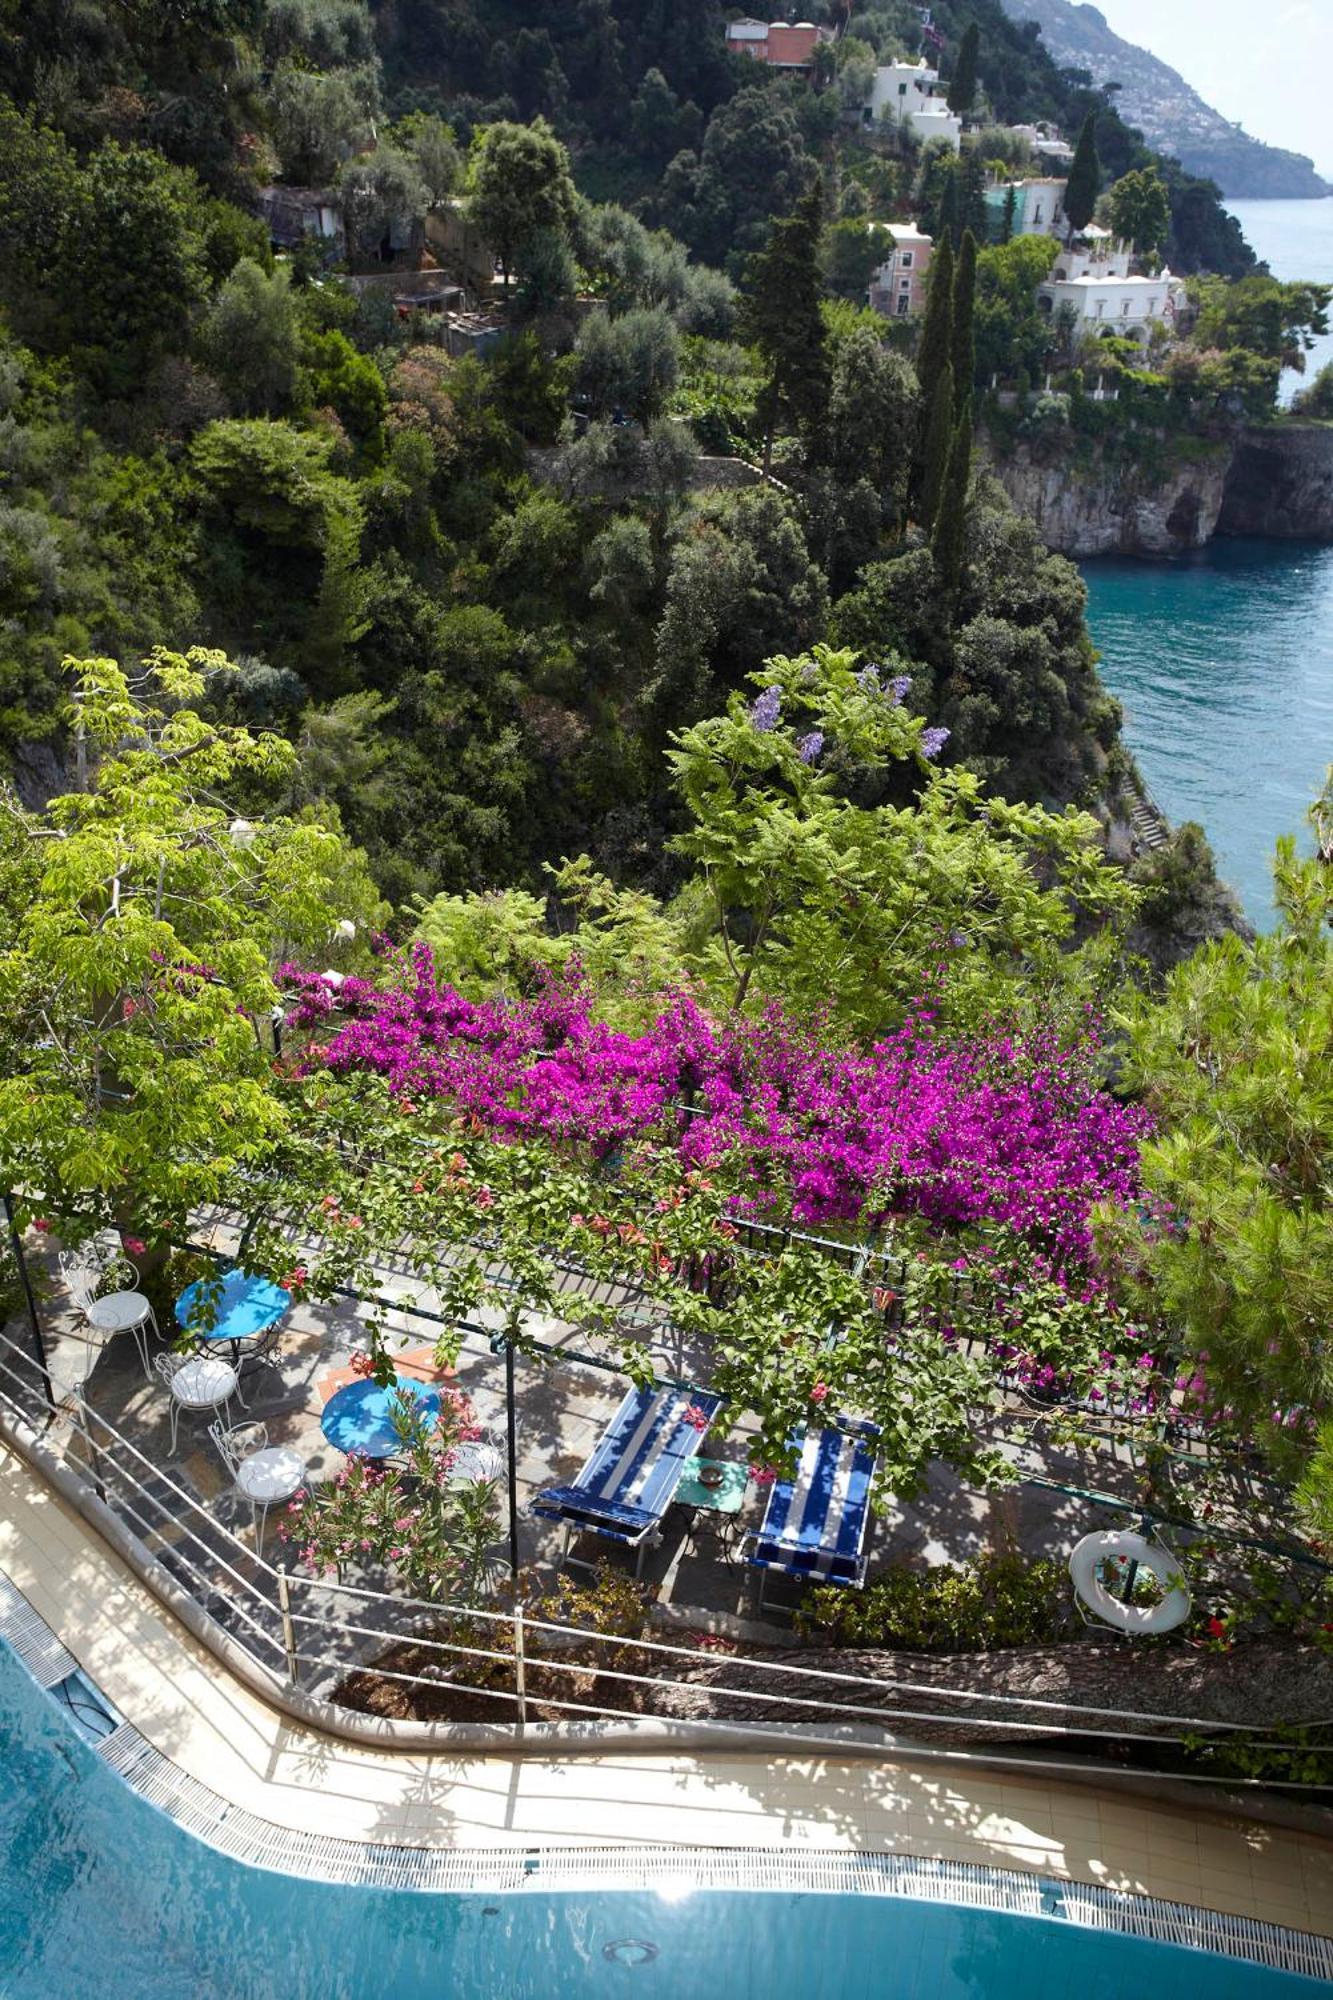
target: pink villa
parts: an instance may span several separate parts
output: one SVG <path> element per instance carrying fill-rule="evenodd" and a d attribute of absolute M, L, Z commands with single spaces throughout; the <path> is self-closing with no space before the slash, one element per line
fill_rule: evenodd
<path fill-rule="evenodd" d="M 819 42 L 831 39 L 830 31 L 807 21 L 791 24 L 778 22 L 766 23 L 749 17 L 728 23 L 726 31 L 727 48 L 732 52 L 747 55 L 770 66 L 794 70 L 806 70 L 812 66 Z"/>
<path fill-rule="evenodd" d="M 894 223 L 883 226 L 884 235 L 892 242 L 890 254 L 872 276 L 868 294 L 870 307 L 885 317 L 915 316 L 923 309 L 925 302 L 924 280 L 933 252 L 933 239 L 919 230 L 915 224 Z"/>

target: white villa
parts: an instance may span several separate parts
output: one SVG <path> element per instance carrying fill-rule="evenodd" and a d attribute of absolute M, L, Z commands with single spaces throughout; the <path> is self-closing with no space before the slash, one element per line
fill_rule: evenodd
<path fill-rule="evenodd" d="M 1038 288 L 1038 300 L 1044 311 L 1053 314 L 1065 306 L 1072 308 L 1079 321 L 1095 330 L 1113 330 L 1128 337 L 1143 338 L 1155 324 L 1172 329 L 1186 298 L 1184 283 L 1166 268 L 1154 276 L 1132 275 L 1130 246 L 1115 241 L 1111 232 L 1093 223 L 1082 232 L 1072 247 L 1061 250 L 1048 280 Z"/>
<path fill-rule="evenodd" d="M 863 123 L 870 125 L 882 119 L 891 119 L 907 125 L 923 143 L 942 138 L 954 151 L 958 151 L 963 121 L 949 110 L 939 87 L 939 74 L 922 59 L 917 63 L 899 62 L 876 68 L 870 100 L 863 111 Z"/>
<path fill-rule="evenodd" d="M 1043 235 L 1063 238 L 1066 232 L 1063 198 L 1066 184 L 1065 177 L 1047 177 L 1001 183 L 986 190 L 986 203 L 994 225 L 998 224 L 1007 207 L 1010 191 L 1014 197 L 1012 236 Z"/>

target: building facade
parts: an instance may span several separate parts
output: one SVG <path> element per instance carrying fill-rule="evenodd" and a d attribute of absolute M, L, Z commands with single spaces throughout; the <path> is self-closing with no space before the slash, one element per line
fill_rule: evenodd
<path fill-rule="evenodd" d="M 916 63 L 900 62 L 876 68 L 869 104 L 863 110 L 863 121 L 868 127 L 882 120 L 892 120 L 907 125 L 923 143 L 935 139 L 944 140 L 954 151 L 959 150 L 962 120 L 950 112 L 940 87 L 938 73 L 922 60 Z"/>
<path fill-rule="evenodd" d="M 1067 228 L 1063 202 L 1066 183 L 1065 178 L 1048 177 L 1002 183 L 986 190 L 985 198 L 991 221 L 992 239 L 999 240 L 1011 192 L 1013 196 L 1011 236 L 1042 235 L 1063 238 Z"/>
<path fill-rule="evenodd" d="M 784 23 L 745 18 L 728 24 L 726 31 L 727 48 L 732 52 L 747 55 L 770 66 L 790 70 L 806 71 L 812 67 L 819 42 L 831 39 L 830 31 L 808 22 Z"/>
<path fill-rule="evenodd" d="M 1172 331 L 1186 300 L 1186 286 L 1166 268 L 1155 275 L 1132 275 L 1132 250 L 1098 225 L 1090 225 L 1071 248 L 1061 251 L 1046 282 L 1038 290 L 1038 301 L 1044 311 L 1053 315 L 1063 307 L 1072 312 L 1082 327 L 1144 340 L 1156 325 Z"/>
<path fill-rule="evenodd" d="M 868 297 L 871 308 L 886 318 L 914 316 L 921 312 L 925 303 L 924 279 L 933 253 L 933 239 L 910 224 L 888 224 L 882 231 L 892 242 L 891 252 L 872 277 Z"/>

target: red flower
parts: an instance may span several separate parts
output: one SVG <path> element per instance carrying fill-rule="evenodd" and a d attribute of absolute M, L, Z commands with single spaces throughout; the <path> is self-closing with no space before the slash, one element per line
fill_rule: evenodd
<path fill-rule="evenodd" d="M 1216 1639 L 1224 1639 L 1227 1635 L 1227 1628 L 1225 1622 L 1215 1616 L 1209 1618 L 1207 1628 L 1210 1636 Z"/>
<path fill-rule="evenodd" d="M 43 1217 L 38 1217 L 33 1220 L 33 1228 L 40 1233 L 49 1233 L 52 1227 L 50 1220 Z"/>
<path fill-rule="evenodd" d="M 707 1430 L 711 1421 L 710 1414 L 696 1404 L 691 1403 L 683 1413 L 683 1421 L 702 1433 Z"/>
<path fill-rule="evenodd" d="M 368 1352 L 359 1350 L 353 1352 L 349 1358 L 349 1366 L 353 1373 L 363 1379 L 368 1379 L 374 1374 L 375 1362 L 373 1356 Z"/>

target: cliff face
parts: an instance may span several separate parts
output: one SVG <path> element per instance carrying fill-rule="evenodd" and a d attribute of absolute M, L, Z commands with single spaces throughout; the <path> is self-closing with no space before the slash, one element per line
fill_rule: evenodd
<path fill-rule="evenodd" d="M 1163 472 L 1095 459 L 1087 466 L 1036 455 L 1024 444 L 992 466 L 1015 506 L 1031 518 L 1050 549 L 1069 556 L 1124 555 L 1167 557 L 1198 549 L 1216 535 L 1333 542 L 1333 425 L 1282 424 L 1243 430 L 1232 443 L 1221 444 Z"/>
<path fill-rule="evenodd" d="M 1109 466 L 1098 460 L 1087 468 L 1043 461 L 1021 446 L 993 468 L 1015 506 L 1030 517 L 1050 549 L 1074 557 L 1114 554 L 1164 557 L 1202 547 L 1216 531 L 1224 500 L 1231 457 L 1229 447 L 1218 447 L 1216 454 L 1173 468 L 1163 475 L 1146 476 L 1136 465 Z"/>
<path fill-rule="evenodd" d="M 1333 542 L 1333 425 L 1282 425 L 1243 432 L 1233 457 L 1216 532 L 1223 534 Z"/>

